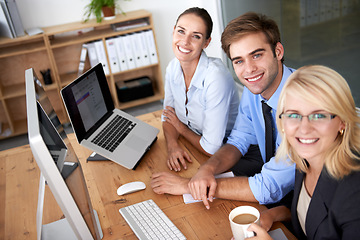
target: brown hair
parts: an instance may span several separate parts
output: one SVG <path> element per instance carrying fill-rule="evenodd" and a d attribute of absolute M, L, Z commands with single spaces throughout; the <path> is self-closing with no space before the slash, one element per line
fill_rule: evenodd
<path fill-rule="evenodd" d="M 175 26 L 177 24 L 179 19 L 183 16 L 187 14 L 193 14 L 201 18 L 204 22 L 206 26 L 206 39 L 209 39 L 211 35 L 213 27 L 213 23 L 211 17 L 207 11 L 204 8 L 194 7 L 186 10 L 178 16 Z"/>
<path fill-rule="evenodd" d="M 257 33 L 261 32 L 265 34 L 267 40 L 271 47 L 273 51 L 274 57 L 276 56 L 275 51 L 276 46 L 279 41 L 281 44 L 280 32 L 278 27 L 275 21 L 271 19 L 264 15 L 252 12 L 248 12 L 230 21 L 224 30 L 222 34 L 221 40 L 222 46 L 223 51 L 227 54 L 228 58 L 231 59 L 230 52 L 230 45 L 242 37 L 253 33 Z M 283 63 L 284 58 L 280 59 Z"/>

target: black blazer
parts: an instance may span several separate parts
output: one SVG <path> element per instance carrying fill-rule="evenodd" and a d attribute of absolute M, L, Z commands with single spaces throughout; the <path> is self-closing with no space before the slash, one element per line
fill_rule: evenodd
<path fill-rule="evenodd" d="M 295 176 L 294 196 L 291 209 L 292 219 L 295 234 L 299 239 L 360 239 L 360 172 L 354 172 L 340 180 L 336 180 L 329 175 L 325 168 L 324 168 L 320 176 L 314 191 L 309 207 L 305 223 L 305 227 L 307 234 L 307 238 L 304 234 L 298 219 L 297 210 L 297 204 L 303 180 L 305 174 L 297 170 Z"/>

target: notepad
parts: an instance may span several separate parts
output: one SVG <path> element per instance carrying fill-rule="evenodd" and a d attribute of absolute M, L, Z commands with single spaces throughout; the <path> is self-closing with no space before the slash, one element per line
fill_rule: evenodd
<path fill-rule="evenodd" d="M 192 196 L 191 194 L 183 194 L 183 199 L 185 204 L 187 204 L 196 202 L 200 202 L 203 200 L 195 200 Z M 233 172 L 226 172 L 215 176 L 215 178 L 225 178 L 234 177 L 234 176 Z"/>
<path fill-rule="evenodd" d="M 271 237 L 275 240 L 288 240 L 281 228 L 280 228 L 273 230 L 269 232 L 268 232 Z"/>

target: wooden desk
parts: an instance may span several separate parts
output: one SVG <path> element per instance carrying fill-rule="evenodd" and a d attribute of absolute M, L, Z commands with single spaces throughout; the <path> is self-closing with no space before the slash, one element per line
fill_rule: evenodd
<path fill-rule="evenodd" d="M 152 198 L 189 240 L 196 239 L 231 239 L 232 235 L 228 218 L 230 211 L 237 206 L 244 205 L 252 205 L 263 211 L 266 207 L 259 204 L 216 199 L 211 204 L 211 209 L 207 210 L 202 203 L 184 204 L 182 196 L 158 195 L 153 192 L 150 185 L 152 173 L 160 171 L 169 171 L 165 163 L 167 155 L 166 145 L 162 130 L 160 117 L 161 111 L 151 113 L 138 117 L 161 130 L 155 143 L 135 171 L 126 169 L 110 161 L 85 162 L 87 158 L 92 152 L 77 144 L 74 134 L 68 135 L 73 147 L 82 165 L 93 206 L 98 212 L 101 225 L 105 239 L 137 239 L 135 235 L 117 210 L 125 206 Z M 36 239 L 36 212 L 39 176 L 39 170 L 33 158 L 29 145 L 0 152 L 0 239 Z M 190 177 L 195 174 L 201 163 L 207 160 L 207 157 L 196 150 L 185 140 L 181 139 L 182 146 L 187 150 L 194 161 L 190 166 L 188 170 L 177 173 L 181 176 Z M 44 209 L 44 223 L 55 221 L 63 216 L 50 192 L 46 190 L 45 206 L 51 206 Z M 143 181 L 147 186 L 146 190 L 119 197 L 116 193 L 117 188 L 122 184 L 136 180 Z M 281 227 L 288 239 L 297 239 L 279 222 L 274 224 L 273 229 Z"/>

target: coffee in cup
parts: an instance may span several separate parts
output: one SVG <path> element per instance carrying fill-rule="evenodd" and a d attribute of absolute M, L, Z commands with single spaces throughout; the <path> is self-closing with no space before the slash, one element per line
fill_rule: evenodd
<path fill-rule="evenodd" d="M 233 218 L 233 221 L 238 224 L 249 224 L 253 223 L 257 220 L 257 216 L 256 216 L 252 214 L 247 213 L 243 213 L 238 215 Z"/>
<path fill-rule="evenodd" d="M 239 206 L 241 207 L 237 207 L 231 211 L 229 215 L 229 219 L 234 239 L 237 240 L 243 240 L 246 238 L 254 236 L 254 233 L 251 231 L 247 231 L 247 229 L 252 223 L 256 223 L 259 224 L 260 213 L 255 207 L 249 206 Z"/>

